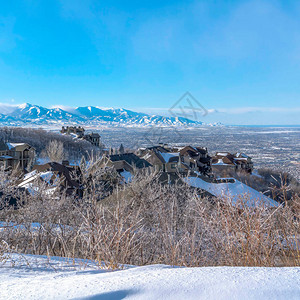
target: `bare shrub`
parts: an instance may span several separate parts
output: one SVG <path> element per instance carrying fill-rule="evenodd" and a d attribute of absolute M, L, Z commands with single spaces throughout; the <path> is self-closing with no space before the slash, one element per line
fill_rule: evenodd
<path fill-rule="evenodd" d="M 299 221 L 300 209 L 300 198 L 296 194 L 289 205 L 283 205 L 276 209 L 271 209 L 260 203 L 255 207 L 248 207 L 246 197 L 242 198 L 234 205 L 219 199 L 212 199 L 191 188 L 179 180 L 175 185 L 161 184 L 158 179 L 159 175 L 150 171 L 138 172 L 129 184 L 111 183 L 113 190 L 107 197 L 105 187 L 97 182 L 106 170 L 95 170 L 87 175 L 91 190 L 82 199 L 66 196 L 63 192 L 51 195 L 39 191 L 32 195 L 24 192 L 20 197 L 22 201 L 17 210 L 11 207 L 6 207 L 0 211 L 1 228 L 0 233 L 0 240 L 4 240 L 10 247 L 24 253 L 86 258 L 98 261 L 100 266 L 115 269 L 121 264 L 130 264 L 141 265 L 159 263 L 182 266 L 300 266 L 300 249 L 299 245 L 300 231 Z M 2 189 L 6 188 L 3 184 Z"/>

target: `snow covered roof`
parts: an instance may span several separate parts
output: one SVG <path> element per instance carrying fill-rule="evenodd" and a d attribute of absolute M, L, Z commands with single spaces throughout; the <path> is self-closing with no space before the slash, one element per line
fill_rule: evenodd
<path fill-rule="evenodd" d="M 236 163 L 228 158 L 229 157 L 225 156 L 221 158 L 215 158 L 214 157 L 212 165 L 215 166 L 219 166 L 221 165 L 226 166 L 230 165 L 229 166 L 235 165 Z M 217 159 L 217 161 L 215 160 Z"/>
<path fill-rule="evenodd" d="M 225 152 L 217 152 L 216 155 L 219 156 L 226 156 L 231 153 Z"/>
<path fill-rule="evenodd" d="M 17 186 L 22 187 L 28 188 L 37 178 L 39 178 L 43 179 L 46 183 L 51 184 L 51 179 L 54 178 L 58 177 L 58 175 L 56 175 L 51 171 L 42 172 L 38 172 L 35 170 L 31 172 L 24 175 L 23 181 Z"/>
<path fill-rule="evenodd" d="M 9 150 L 11 150 L 17 147 L 27 147 L 34 148 L 32 147 L 26 143 L 6 143 L 7 146 Z"/>
<path fill-rule="evenodd" d="M 18 146 L 22 146 L 26 144 L 24 143 L 7 143 L 7 145 L 9 149 L 10 150 Z"/>
<path fill-rule="evenodd" d="M 226 165 L 228 164 L 224 163 L 222 159 L 218 159 L 218 162 L 216 163 L 211 164 L 213 165 Z"/>
<path fill-rule="evenodd" d="M 179 152 L 171 153 L 167 153 L 159 152 L 160 154 L 163 158 L 165 162 L 166 163 L 171 162 L 169 161 L 173 158 L 179 158 L 179 154 L 180 154 Z"/>

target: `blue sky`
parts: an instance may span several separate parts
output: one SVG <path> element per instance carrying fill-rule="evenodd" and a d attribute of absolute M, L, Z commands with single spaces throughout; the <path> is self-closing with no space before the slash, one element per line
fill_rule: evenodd
<path fill-rule="evenodd" d="M 13 104 L 26 102 L 49 107 L 57 105 L 72 106 L 87 106 L 122 107 L 150 113 L 167 114 L 168 109 L 188 90 L 210 112 L 203 121 L 218 121 L 230 124 L 300 124 L 300 1 L 295 1 L 167 1 L 138 1 L 48 0 L 41 1 L 27 0 L 1 1 L 0 20 L 0 102 Z"/>

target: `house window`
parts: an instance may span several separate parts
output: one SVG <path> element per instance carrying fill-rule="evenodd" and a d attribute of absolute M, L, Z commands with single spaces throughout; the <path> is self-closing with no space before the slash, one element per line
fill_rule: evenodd
<path fill-rule="evenodd" d="M 174 169 L 176 169 L 176 164 L 171 164 L 171 168 Z"/>

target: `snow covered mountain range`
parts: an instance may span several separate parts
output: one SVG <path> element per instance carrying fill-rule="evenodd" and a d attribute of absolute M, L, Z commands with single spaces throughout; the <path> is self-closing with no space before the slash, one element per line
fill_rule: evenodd
<path fill-rule="evenodd" d="M 150 115 L 125 109 L 118 109 L 110 108 L 106 109 L 90 106 L 64 110 L 60 108 L 47 108 L 40 106 L 24 103 L 24 104 L 13 106 L 0 105 L 0 125 L 7 125 L 11 126 L 31 124 L 36 125 L 56 125 L 73 124 L 96 125 L 106 124 L 109 125 L 137 126 L 138 127 L 159 125 L 162 126 L 181 126 L 185 125 L 192 126 L 198 126 L 203 125 L 203 122 L 195 121 L 182 117 L 168 117 L 156 115 Z"/>

